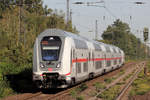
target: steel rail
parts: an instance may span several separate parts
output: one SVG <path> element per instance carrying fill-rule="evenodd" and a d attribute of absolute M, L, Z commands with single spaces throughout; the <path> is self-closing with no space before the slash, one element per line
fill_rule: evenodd
<path fill-rule="evenodd" d="M 122 97 L 126 92 L 131 85 L 137 77 L 140 72 L 141 72 L 145 65 L 145 64 L 144 62 L 141 68 L 140 65 L 137 71 L 132 77 L 130 80 L 124 87 L 119 94 L 114 100 L 121 100 Z"/>

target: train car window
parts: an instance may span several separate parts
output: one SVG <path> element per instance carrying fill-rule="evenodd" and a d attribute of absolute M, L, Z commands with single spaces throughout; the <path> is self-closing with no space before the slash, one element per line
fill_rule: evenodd
<path fill-rule="evenodd" d="M 107 67 L 111 66 L 111 61 L 109 61 L 111 60 L 107 61 Z"/>
<path fill-rule="evenodd" d="M 76 48 L 79 49 L 88 49 L 88 47 L 86 43 L 87 42 L 82 41 L 84 40 L 74 39 L 75 45 Z"/>
<path fill-rule="evenodd" d="M 94 58 L 94 53 L 92 51 L 92 55 L 91 56 L 93 60 Z"/>
<path fill-rule="evenodd" d="M 117 63 L 117 60 L 114 60 L 114 65 L 118 64 Z"/>
<path fill-rule="evenodd" d="M 116 49 L 114 47 L 113 49 L 114 53 L 117 53 Z"/>
<path fill-rule="evenodd" d="M 111 52 L 110 48 L 107 46 L 105 47 L 107 52 Z"/>
<path fill-rule="evenodd" d="M 71 67 L 72 65 L 72 60 L 73 54 L 71 49 L 70 61 Z"/>
<path fill-rule="evenodd" d="M 72 56 L 74 60 L 75 57 L 75 51 L 74 49 L 72 54 L 74 54 Z"/>
<path fill-rule="evenodd" d="M 96 64 L 96 69 L 98 69 L 102 68 L 102 61 L 97 61 Z"/>
<path fill-rule="evenodd" d="M 86 61 L 83 65 L 84 70 L 83 68 L 84 72 L 86 72 L 88 71 L 88 63 Z"/>
<path fill-rule="evenodd" d="M 121 50 L 119 50 L 119 53 L 121 53 Z"/>
<path fill-rule="evenodd" d="M 102 49 L 100 45 L 98 44 L 96 44 L 94 43 L 95 50 L 100 51 L 102 51 Z"/>
<path fill-rule="evenodd" d="M 56 36 L 46 36 L 48 37 L 44 37 L 41 41 L 41 45 L 42 59 L 44 61 L 57 61 L 59 59 L 59 55 L 61 46 L 62 43 L 60 38 Z"/>
<path fill-rule="evenodd" d="M 119 61 L 120 64 L 122 62 L 120 58 Z"/>
<path fill-rule="evenodd" d="M 77 63 L 77 73 L 81 73 L 81 63 Z"/>
<path fill-rule="evenodd" d="M 84 56 L 82 52 L 82 58 Z"/>

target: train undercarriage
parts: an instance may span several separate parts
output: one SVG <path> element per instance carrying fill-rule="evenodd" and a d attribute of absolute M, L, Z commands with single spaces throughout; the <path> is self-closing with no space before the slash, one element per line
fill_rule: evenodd
<path fill-rule="evenodd" d="M 35 83 L 38 88 L 65 88 L 69 86 L 70 85 L 71 85 L 69 81 L 66 81 L 66 77 L 58 74 L 59 73 L 43 73 L 42 76 L 43 79 L 41 80 L 36 80 Z"/>

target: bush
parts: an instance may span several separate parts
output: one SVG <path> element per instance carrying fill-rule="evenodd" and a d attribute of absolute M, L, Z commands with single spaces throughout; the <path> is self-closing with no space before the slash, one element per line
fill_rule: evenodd
<path fill-rule="evenodd" d="M 70 92 L 70 95 L 75 98 L 77 95 L 77 91 L 74 89 L 73 88 Z"/>
<path fill-rule="evenodd" d="M 93 97 L 97 95 L 97 92 L 95 91 L 91 91 L 87 94 L 92 97 Z"/>
<path fill-rule="evenodd" d="M 115 86 L 110 88 L 99 95 L 96 97 L 101 98 L 104 100 L 114 100 L 118 93 L 119 93 L 120 88 L 121 87 L 117 85 Z"/>
<path fill-rule="evenodd" d="M 84 100 L 84 97 L 83 96 L 79 96 L 75 99 L 78 100 Z"/>
<path fill-rule="evenodd" d="M 88 86 L 84 83 L 82 83 L 77 89 L 76 87 L 77 91 L 81 92 L 88 88 Z"/>
<path fill-rule="evenodd" d="M 13 94 L 16 92 L 20 92 L 19 88 L 20 89 L 26 90 L 31 88 L 32 90 L 31 84 L 32 86 L 32 80 L 30 79 L 32 75 L 32 71 L 31 66 L 27 66 L 29 65 L 25 66 L 26 65 L 19 66 L 16 67 L 14 64 L 4 63 L 6 62 L 0 62 L 0 98 Z M 30 80 L 30 84 L 29 82 Z M 23 80 L 20 80 L 21 79 Z"/>
<path fill-rule="evenodd" d="M 112 82 L 114 80 L 111 78 L 107 78 L 103 80 L 108 84 Z"/>
<path fill-rule="evenodd" d="M 6 79 L 5 77 L 3 80 L 0 80 L 0 98 L 13 94 L 14 91 L 10 88 L 9 83 Z"/>
<path fill-rule="evenodd" d="M 119 75 L 120 76 L 124 74 L 125 72 L 125 70 L 121 69 Z"/>
<path fill-rule="evenodd" d="M 107 87 L 105 85 L 100 83 L 101 82 L 96 82 L 94 85 L 96 89 L 96 91 L 100 92 L 98 91 L 101 89 L 103 89 Z"/>
<path fill-rule="evenodd" d="M 141 83 L 142 84 L 138 84 L 136 90 L 136 95 L 143 95 L 149 91 L 150 91 L 150 85 L 149 84 Z"/>

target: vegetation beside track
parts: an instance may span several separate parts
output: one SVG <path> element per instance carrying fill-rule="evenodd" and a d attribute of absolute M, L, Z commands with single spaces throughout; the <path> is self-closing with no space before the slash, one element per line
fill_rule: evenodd
<path fill-rule="evenodd" d="M 48 28 L 57 28 L 77 33 L 76 27 L 72 26 L 72 22 L 70 21 L 68 25 L 68 28 L 66 29 L 67 24 L 65 22 L 65 14 L 61 11 L 53 10 L 49 8 L 46 7 L 48 6 L 43 6 L 43 0 L 23 0 L 24 5 L 22 6 L 21 13 L 21 19 L 19 19 L 19 6 L 17 6 L 21 0 L 0 0 L 0 98 L 17 93 L 31 92 L 35 89 L 33 85 L 32 84 L 32 58 L 33 46 L 35 39 L 39 33 Z M 32 4 L 32 6 L 29 6 L 25 4 Z M 20 28 L 20 24 L 21 22 L 21 26 Z"/>
<path fill-rule="evenodd" d="M 82 83 L 82 84 L 75 88 L 70 91 L 70 95 L 77 100 L 83 100 L 85 98 L 81 95 L 78 95 L 89 87 L 84 83 Z"/>
<path fill-rule="evenodd" d="M 47 8 L 47 6 L 43 7 L 42 2 L 42 0 L 24 0 L 24 3 L 33 3 L 33 4 L 32 8 L 31 6 L 24 5 L 22 11 L 22 15 L 21 20 L 20 22 L 22 26 L 19 30 L 20 25 L 19 24 L 19 7 L 13 5 L 18 5 L 18 4 L 20 0 L 15 0 L 11 1 L 11 3 L 9 6 L 10 0 L 1 0 L 0 3 L 0 88 L 0 98 L 16 93 L 33 92 L 34 89 L 32 83 L 32 59 L 33 47 L 34 41 L 38 34 L 42 32 L 44 30 L 48 28 L 57 28 L 72 32 L 78 33 L 78 32 L 74 26 L 73 26 L 71 21 L 70 20 L 67 30 L 66 28 L 67 24 L 65 22 L 65 17 L 63 12 L 61 11 L 54 10 L 50 9 Z M 145 45 L 141 42 L 132 34 L 130 34 L 130 29 L 128 25 L 118 20 L 116 20 L 113 25 L 110 25 L 104 33 L 103 36 L 104 39 L 103 42 L 115 45 L 119 47 L 124 50 L 127 58 L 130 59 L 135 58 L 140 55 L 141 58 L 143 58 L 145 54 Z M 128 39 L 130 41 L 124 41 Z M 139 45 L 140 49 L 137 49 Z M 112 37 L 112 33 L 114 34 Z M 17 1 L 15 2 L 12 1 Z"/>
<path fill-rule="evenodd" d="M 135 34 L 131 32 L 130 29 L 129 25 L 126 23 L 125 23 L 118 19 L 119 20 L 113 21 L 115 22 L 111 25 L 109 25 L 102 35 L 103 40 L 100 41 L 102 42 L 114 45 L 120 48 L 125 52 L 125 56 L 126 60 L 130 59 L 134 60 L 146 58 L 144 57 L 148 56 L 146 57 L 150 56 L 150 48 L 148 47 L 147 46 L 148 51 L 147 49 L 148 52 L 146 52 L 146 46 L 145 44 L 141 42 L 141 40 L 134 35 Z"/>
<path fill-rule="evenodd" d="M 144 70 L 141 70 L 143 71 L 139 73 L 141 74 L 139 74 L 137 79 L 132 83 L 132 87 L 129 94 L 129 98 L 133 97 L 131 96 L 139 95 L 143 95 L 149 92 L 150 92 L 150 84 L 149 86 L 150 82 L 150 73 L 149 75 L 150 71 L 150 62 L 148 61 L 146 65 L 147 69 L 147 75 L 144 74 Z"/>

